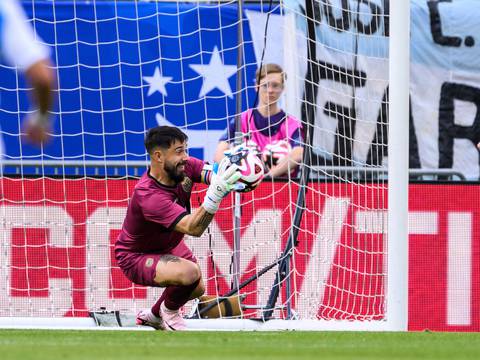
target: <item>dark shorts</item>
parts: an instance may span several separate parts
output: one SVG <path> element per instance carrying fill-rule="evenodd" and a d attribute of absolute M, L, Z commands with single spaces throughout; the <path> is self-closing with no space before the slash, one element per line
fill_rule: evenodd
<path fill-rule="evenodd" d="M 154 281 L 157 264 L 161 257 L 168 254 L 172 255 L 197 263 L 197 261 L 193 254 L 182 240 L 176 247 L 167 253 L 149 254 L 136 253 L 125 251 L 117 251 L 115 255 L 119 266 L 127 278 L 131 281 L 136 284 L 148 286 L 159 286 Z"/>

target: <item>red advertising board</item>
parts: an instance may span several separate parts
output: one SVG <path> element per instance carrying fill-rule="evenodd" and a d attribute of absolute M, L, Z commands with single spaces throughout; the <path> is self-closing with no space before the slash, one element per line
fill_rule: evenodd
<path fill-rule="evenodd" d="M 0 316 L 39 316 L 43 311 L 50 316 L 85 316 L 90 308 L 103 306 L 121 308 L 150 304 L 156 296 L 148 289 L 132 285 L 116 266 L 111 247 L 121 227 L 129 196 L 135 184 L 134 180 L 64 179 L 4 179 L 2 183 L 2 199 L 1 204 L 4 239 L 0 256 Z M 386 189 L 375 185 L 312 183 L 309 188 L 292 268 L 293 305 L 300 317 L 338 319 L 379 319 L 383 317 L 385 276 L 384 259 L 386 224 Z M 416 184 L 410 186 L 409 244 L 409 330 L 480 331 L 480 185 L 458 185 Z M 287 183 L 263 183 L 255 192 L 243 195 L 241 234 L 241 280 L 245 280 L 259 270 L 277 259 L 287 240 L 295 207 L 296 189 L 289 188 Z M 227 198 L 208 231 L 200 238 L 185 239 L 198 258 L 210 294 L 223 293 L 229 290 L 229 270 L 233 241 L 231 199 Z M 275 272 L 271 271 L 242 290 L 247 304 L 263 304 L 268 296 Z M 200 187 L 192 197 L 193 206 L 198 205 L 204 195 Z"/>

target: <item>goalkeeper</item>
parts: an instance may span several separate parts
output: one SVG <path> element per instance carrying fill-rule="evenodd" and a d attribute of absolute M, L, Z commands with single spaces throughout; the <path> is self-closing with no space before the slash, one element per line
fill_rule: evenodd
<path fill-rule="evenodd" d="M 200 237 L 209 225 L 224 196 L 229 193 L 241 176 L 236 165 L 220 166 L 217 175 L 201 160 L 187 156 L 187 137 L 178 127 L 160 126 L 149 130 L 145 139 L 145 147 L 150 156 L 150 166 L 136 185 L 130 200 L 123 226 L 115 245 L 115 256 L 120 267 L 128 279 L 137 284 L 165 288 L 164 292 L 151 309 L 141 310 L 137 315 L 137 324 L 150 326 L 157 329 L 174 330 L 185 330 L 185 323 L 178 310 L 189 300 L 201 296 L 205 290 L 200 269 L 193 254 L 183 241 L 184 234 Z M 209 184 L 202 206 L 191 213 L 190 199 L 193 183 L 199 182 Z"/>
<path fill-rule="evenodd" d="M 253 109 L 249 109 L 241 114 L 241 131 L 245 134 L 249 134 L 249 140 L 246 144 L 253 144 L 258 147 L 259 152 L 266 152 L 269 144 L 281 141 L 287 141 L 290 145 L 292 150 L 281 160 L 272 166 L 266 176 L 274 177 L 285 176 L 290 172 L 292 176 L 296 176 L 296 169 L 301 161 L 303 156 L 302 137 L 302 126 L 300 121 L 294 117 L 285 113 L 280 107 L 278 103 L 284 89 L 284 85 L 286 77 L 281 66 L 272 63 L 264 65 L 256 71 L 256 90 L 258 93 L 258 106 Z M 214 161 L 219 162 L 223 157 L 225 152 L 234 140 L 235 132 L 235 118 L 230 120 L 229 125 L 217 146 Z"/>

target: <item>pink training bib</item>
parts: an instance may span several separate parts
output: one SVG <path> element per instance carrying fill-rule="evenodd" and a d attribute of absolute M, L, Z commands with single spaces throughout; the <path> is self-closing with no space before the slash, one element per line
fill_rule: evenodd
<path fill-rule="evenodd" d="M 252 109 L 249 109 L 241 114 L 241 118 L 242 132 L 250 135 L 250 139 L 254 141 L 259 147 L 261 152 L 265 149 L 266 145 L 278 140 L 290 140 L 297 129 L 301 128 L 302 126 L 299 120 L 294 117 L 290 115 L 287 115 L 286 119 L 283 121 L 278 132 L 272 135 L 264 135 L 256 128 L 254 118 L 252 115 Z"/>

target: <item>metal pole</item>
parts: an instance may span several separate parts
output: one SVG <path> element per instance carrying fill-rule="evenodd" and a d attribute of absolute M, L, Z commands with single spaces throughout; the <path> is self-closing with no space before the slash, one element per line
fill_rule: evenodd
<path fill-rule="evenodd" d="M 237 65 L 236 88 L 236 104 L 235 127 L 235 137 L 234 144 L 235 146 L 241 144 L 243 139 L 244 134 L 242 133 L 241 124 L 242 99 L 243 81 L 243 43 L 243 0 L 239 0 L 237 3 L 237 18 L 238 22 L 237 31 Z M 235 191 L 234 214 L 234 238 L 232 260 L 231 266 L 232 278 L 231 288 L 232 290 L 236 289 L 238 291 L 240 272 L 240 259 L 241 215 L 241 194 Z"/>
<path fill-rule="evenodd" d="M 387 267 L 384 272 L 387 274 L 386 315 L 391 330 L 397 330 L 406 331 L 408 324 L 408 214 L 409 126 L 410 46 L 410 2 L 401 0 L 390 1 L 389 78 L 389 96 L 388 177 L 388 222 Z"/>

